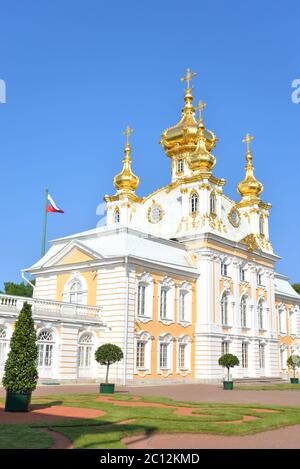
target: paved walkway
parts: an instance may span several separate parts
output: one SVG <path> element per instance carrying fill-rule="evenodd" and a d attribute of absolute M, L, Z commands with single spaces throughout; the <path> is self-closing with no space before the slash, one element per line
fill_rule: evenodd
<path fill-rule="evenodd" d="M 0 424 L 20 424 L 43 423 L 52 423 L 64 421 L 67 419 L 92 419 L 103 416 L 107 413 L 101 410 L 55 405 L 48 404 L 50 405 L 32 405 L 29 412 L 4 412 L 4 406 L 0 405 Z"/>
<path fill-rule="evenodd" d="M 224 391 L 220 385 L 192 384 L 186 384 L 184 385 L 174 385 L 127 387 L 117 386 L 116 392 L 129 393 L 138 395 L 168 397 L 176 400 L 198 402 L 213 402 L 236 403 L 250 403 L 274 405 L 300 406 L 300 391 L 241 391 L 237 390 L 229 391 Z M 32 396 L 86 393 L 99 393 L 99 385 L 95 384 L 89 385 L 61 385 L 39 386 Z M 5 396 L 5 391 L 0 387 L 0 396 Z"/>
<path fill-rule="evenodd" d="M 204 434 L 155 434 L 151 436 L 133 436 L 122 439 L 129 449 L 172 449 L 176 448 L 185 449 L 300 449 L 300 425 L 296 425 L 275 430 L 267 431 L 252 435 L 240 436 L 228 436 Z"/>

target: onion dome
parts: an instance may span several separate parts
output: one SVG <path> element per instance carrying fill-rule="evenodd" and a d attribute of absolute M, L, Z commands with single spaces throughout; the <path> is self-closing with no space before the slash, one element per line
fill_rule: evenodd
<path fill-rule="evenodd" d="M 244 180 L 238 184 L 237 190 L 241 195 L 243 200 L 249 202 L 259 200 L 259 197 L 263 190 L 263 184 L 258 181 L 257 180 L 254 175 L 254 168 L 252 162 L 252 154 L 250 150 L 250 141 L 254 139 L 248 133 L 243 141 L 247 144 L 246 159 L 247 163 L 245 168 L 246 170 L 246 174 Z"/>
<path fill-rule="evenodd" d="M 162 134 L 160 142 L 166 152 L 167 156 L 171 157 L 185 153 L 190 153 L 195 151 L 199 140 L 199 136 L 204 138 L 205 145 L 208 151 L 212 150 L 216 144 L 217 138 L 212 131 L 205 129 L 203 121 L 197 122 L 195 115 L 196 108 L 193 105 L 193 98 L 192 89 L 190 85 L 190 81 L 196 74 L 187 69 L 187 75 L 180 80 L 187 82 L 187 87 L 185 91 L 184 100 L 185 104 L 182 110 L 182 116 L 180 120 L 176 125 L 165 130 Z"/>
<path fill-rule="evenodd" d="M 139 178 L 132 172 L 131 165 L 131 160 L 130 156 L 131 152 L 131 149 L 129 141 L 129 137 L 132 132 L 132 128 L 128 127 L 124 133 L 126 136 L 126 143 L 124 151 L 125 155 L 123 162 L 123 168 L 121 172 L 114 177 L 114 185 L 118 191 L 122 190 L 127 191 L 135 191 L 139 184 Z"/>
<path fill-rule="evenodd" d="M 216 158 L 207 150 L 206 145 L 205 139 L 202 135 L 198 143 L 196 149 L 187 159 L 190 169 L 194 171 L 198 171 L 203 174 L 210 175 L 212 170 L 216 163 Z"/>

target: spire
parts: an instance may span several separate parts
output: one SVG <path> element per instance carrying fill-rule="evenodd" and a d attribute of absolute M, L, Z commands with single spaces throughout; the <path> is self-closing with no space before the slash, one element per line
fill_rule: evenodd
<path fill-rule="evenodd" d="M 130 155 L 131 153 L 130 140 L 130 136 L 133 131 L 128 125 L 124 133 L 126 140 L 124 151 L 125 155 L 123 159 L 123 167 L 121 172 L 114 177 L 114 185 L 117 190 L 131 191 L 135 191 L 137 189 L 139 182 L 139 178 L 132 173 L 131 164 L 131 159 Z"/>
<path fill-rule="evenodd" d="M 192 120 L 188 123 L 194 124 L 196 122 L 195 119 L 195 109 L 193 105 L 193 99 L 192 88 L 190 84 L 191 80 L 198 74 L 190 71 L 190 68 L 188 68 L 186 74 L 186 76 L 181 78 L 180 81 L 186 81 L 186 85 L 187 85 L 185 90 L 184 101 L 185 102 L 184 106 L 182 110 L 182 116 L 190 119 Z"/>
<path fill-rule="evenodd" d="M 197 111 L 199 111 L 198 126 L 200 128 L 206 128 L 204 127 L 203 116 L 203 110 L 207 105 L 207 103 L 204 103 L 201 99 L 195 109 Z"/>
<path fill-rule="evenodd" d="M 252 154 L 250 148 L 250 142 L 255 138 L 247 134 L 245 138 L 241 141 L 246 144 L 246 159 L 247 163 L 245 169 L 246 169 L 246 173 L 245 177 L 243 181 L 239 183 L 237 188 L 239 193 L 240 193 L 244 202 L 248 202 L 259 201 L 259 197 L 263 190 L 263 185 L 255 178 L 254 173 L 254 168 L 252 162 Z"/>
<path fill-rule="evenodd" d="M 196 149 L 199 141 L 199 137 L 204 137 L 207 150 L 211 151 L 215 146 L 217 139 L 214 133 L 204 128 L 202 116 L 202 111 L 205 106 L 201 101 L 201 110 L 198 105 L 200 113 L 200 119 L 198 123 L 195 116 L 196 109 L 193 104 L 193 98 L 191 81 L 197 74 L 188 68 L 185 76 L 180 79 L 182 82 L 186 82 L 186 85 L 184 97 L 184 106 L 182 109 L 182 115 L 180 121 L 175 125 L 165 130 L 162 134 L 161 143 L 167 155 L 171 158 L 193 153 Z M 199 130 L 201 130 L 203 135 L 199 135 Z"/>

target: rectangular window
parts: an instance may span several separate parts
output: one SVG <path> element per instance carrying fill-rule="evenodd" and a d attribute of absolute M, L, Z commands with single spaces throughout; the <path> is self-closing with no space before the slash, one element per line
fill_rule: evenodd
<path fill-rule="evenodd" d="M 179 369 L 185 369 L 186 367 L 186 356 L 185 358 L 186 352 L 186 344 L 179 344 L 178 355 L 179 353 L 178 359 L 179 365 Z"/>
<path fill-rule="evenodd" d="M 216 212 L 216 201 L 215 196 L 212 195 L 210 198 L 210 212 L 211 214 L 215 214 Z"/>
<path fill-rule="evenodd" d="M 262 284 L 262 275 L 261 273 L 257 273 L 257 285 L 261 286 Z"/>
<path fill-rule="evenodd" d="M 179 321 L 184 321 L 185 319 L 185 298 L 186 294 L 184 292 L 180 291 L 179 296 Z"/>
<path fill-rule="evenodd" d="M 248 344 L 246 343 L 242 343 L 242 368 L 248 368 Z"/>
<path fill-rule="evenodd" d="M 296 335 L 296 326 L 295 321 L 296 317 L 294 312 L 292 310 L 289 314 L 289 325 L 290 335 Z"/>
<path fill-rule="evenodd" d="M 264 345 L 260 344 L 259 345 L 259 368 L 265 368 L 265 349 Z"/>
<path fill-rule="evenodd" d="M 228 325 L 228 299 L 226 294 L 223 294 L 223 296 L 221 302 L 221 319 L 223 327 Z"/>
<path fill-rule="evenodd" d="M 164 343 L 161 343 L 160 346 L 160 354 L 159 359 L 160 367 L 161 369 L 165 369 L 168 368 L 168 344 Z"/>
<path fill-rule="evenodd" d="M 138 316 L 144 316 L 145 314 L 145 285 L 139 285 L 138 288 Z"/>
<path fill-rule="evenodd" d="M 160 299 L 160 318 L 162 319 L 166 319 L 167 317 L 167 290 L 162 288 L 161 290 Z"/>
<path fill-rule="evenodd" d="M 145 343 L 140 341 L 137 342 L 136 362 L 136 367 L 139 368 L 144 368 L 145 366 Z"/>
<path fill-rule="evenodd" d="M 245 270 L 242 268 L 240 268 L 240 281 L 245 281 Z"/>
<path fill-rule="evenodd" d="M 227 264 L 223 262 L 221 264 L 221 274 L 222 276 L 226 276 L 228 275 L 227 268 Z"/>
<path fill-rule="evenodd" d="M 177 172 L 179 173 L 183 172 L 183 160 L 181 159 L 178 160 L 177 168 Z"/>
<path fill-rule="evenodd" d="M 279 313 L 279 332 L 282 334 L 286 334 L 286 317 L 285 310 L 280 310 Z"/>
<path fill-rule="evenodd" d="M 241 313 L 241 326 L 242 328 L 246 328 L 247 326 L 247 307 L 246 302 L 243 298 L 241 301 L 240 307 Z"/>
<path fill-rule="evenodd" d="M 221 346 L 221 353 L 222 355 L 230 353 L 229 352 L 229 342 L 225 341 L 222 341 Z"/>

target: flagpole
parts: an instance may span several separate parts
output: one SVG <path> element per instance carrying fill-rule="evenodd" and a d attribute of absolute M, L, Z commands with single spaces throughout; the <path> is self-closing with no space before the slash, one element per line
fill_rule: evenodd
<path fill-rule="evenodd" d="M 45 209 L 44 216 L 43 229 L 42 248 L 42 257 L 43 257 L 45 253 L 46 243 L 46 234 L 47 224 L 47 220 L 48 196 L 48 189 L 46 189 L 45 192 Z"/>

